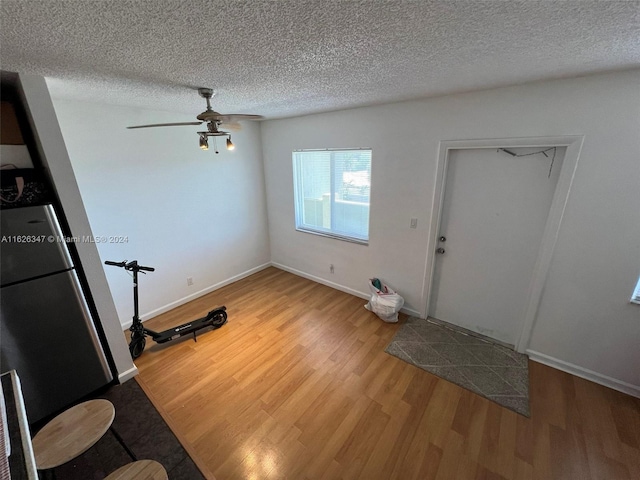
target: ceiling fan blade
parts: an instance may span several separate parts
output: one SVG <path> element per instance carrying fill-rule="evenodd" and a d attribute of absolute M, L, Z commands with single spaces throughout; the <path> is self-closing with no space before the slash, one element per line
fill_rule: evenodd
<path fill-rule="evenodd" d="M 222 125 L 225 129 L 236 132 L 242 130 L 242 126 L 239 122 L 235 121 L 231 122 L 222 122 Z"/>
<path fill-rule="evenodd" d="M 200 125 L 204 122 L 179 122 L 177 123 L 170 123 L 154 124 L 144 125 L 132 126 L 126 127 L 129 129 L 143 128 L 156 127 L 173 126 L 194 125 Z"/>
<path fill-rule="evenodd" d="M 234 123 L 238 121 L 247 120 L 259 120 L 265 118 L 261 115 L 239 114 L 220 114 L 215 116 L 223 123 Z"/>

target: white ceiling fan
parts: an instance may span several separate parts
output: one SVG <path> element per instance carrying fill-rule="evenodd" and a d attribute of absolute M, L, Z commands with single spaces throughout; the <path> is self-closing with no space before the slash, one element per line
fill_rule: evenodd
<path fill-rule="evenodd" d="M 261 115 L 241 114 L 222 114 L 213 110 L 210 101 L 215 92 L 209 88 L 198 88 L 198 92 L 200 96 L 206 99 L 207 109 L 196 117 L 200 121 L 192 122 L 183 122 L 155 124 L 132 126 L 126 128 L 130 129 L 171 126 L 200 125 L 206 122 L 207 130 L 197 132 L 200 138 L 199 143 L 201 149 L 208 150 L 208 137 L 213 137 L 215 154 L 219 153 L 217 149 L 216 141 L 216 137 L 226 136 L 226 145 L 228 150 L 233 150 L 235 147 L 231 140 L 231 134 L 227 131 L 220 130 L 220 126 L 225 126 L 230 129 L 239 129 L 240 125 L 236 122 L 243 120 L 259 120 L 263 118 Z"/>

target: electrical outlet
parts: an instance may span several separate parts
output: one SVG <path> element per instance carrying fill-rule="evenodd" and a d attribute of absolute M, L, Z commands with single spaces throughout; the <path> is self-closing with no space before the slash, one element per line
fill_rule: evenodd
<path fill-rule="evenodd" d="M 417 228 L 417 224 L 418 220 L 417 218 L 411 218 L 410 223 L 410 228 L 414 228 L 413 229 Z"/>
<path fill-rule="evenodd" d="M 334 265 L 332 264 L 330 264 L 329 269 L 331 274 L 334 274 Z"/>
<path fill-rule="evenodd" d="M 192 286 L 193 284 L 193 277 L 187 277 L 187 284 L 188 286 Z"/>

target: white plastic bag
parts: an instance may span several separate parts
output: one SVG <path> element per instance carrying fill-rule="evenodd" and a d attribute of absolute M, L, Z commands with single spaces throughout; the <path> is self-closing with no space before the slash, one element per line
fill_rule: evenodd
<path fill-rule="evenodd" d="M 380 282 L 381 288 L 380 290 L 374 284 L 375 279 L 369 279 L 369 286 L 371 293 L 371 297 L 369 301 L 365 306 L 367 310 L 371 311 L 384 321 L 388 323 L 394 323 L 398 322 L 398 313 L 404 304 L 404 299 L 385 284 Z"/>

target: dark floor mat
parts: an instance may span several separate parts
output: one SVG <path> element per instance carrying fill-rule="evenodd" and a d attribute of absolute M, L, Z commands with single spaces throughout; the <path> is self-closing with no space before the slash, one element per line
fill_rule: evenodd
<path fill-rule="evenodd" d="M 114 386 L 98 397 L 107 399 L 113 403 L 116 413 L 112 428 L 91 448 L 81 456 L 55 469 L 56 478 L 60 480 L 94 480 L 103 479 L 110 473 L 133 460 L 129 454 L 128 449 L 138 460 L 147 459 L 155 460 L 164 466 L 170 480 L 197 480 L 205 478 L 201 473 L 136 381 L 131 380 L 123 384 Z"/>

